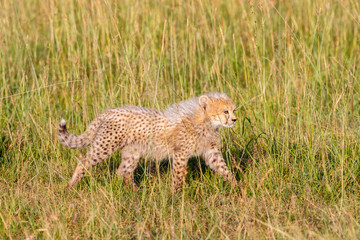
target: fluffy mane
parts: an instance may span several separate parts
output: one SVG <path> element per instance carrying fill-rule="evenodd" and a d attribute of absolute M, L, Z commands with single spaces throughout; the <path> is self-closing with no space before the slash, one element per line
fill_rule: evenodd
<path fill-rule="evenodd" d="M 195 114 L 202 109 L 199 103 L 199 97 L 195 97 L 188 100 L 183 101 L 172 105 L 163 111 L 164 114 L 167 119 L 171 122 L 178 122 L 185 117 L 187 117 L 191 116 Z M 224 93 L 220 93 L 214 92 L 216 93 L 203 94 L 206 96 L 210 98 L 210 100 L 215 100 L 222 99 L 229 100 L 229 97 Z"/>

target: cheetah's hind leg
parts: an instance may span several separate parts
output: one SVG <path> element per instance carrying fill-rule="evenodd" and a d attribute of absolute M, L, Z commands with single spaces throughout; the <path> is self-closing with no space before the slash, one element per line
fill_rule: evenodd
<path fill-rule="evenodd" d="M 138 164 L 141 157 L 141 151 L 140 147 L 136 146 L 129 145 L 124 147 L 121 152 L 121 156 L 122 160 L 120 165 L 117 171 L 117 175 L 122 177 L 125 185 L 127 185 L 134 188 L 138 188 L 135 182 L 134 181 L 134 172 Z"/>
<path fill-rule="evenodd" d="M 111 133 L 109 136 L 109 128 L 105 127 L 98 131 L 97 136 L 93 141 L 92 145 L 86 154 L 86 156 L 81 160 L 77 166 L 72 178 L 69 183 L 69 187 L 73 187 L 82 179 L 84 175 L 86 170 L 89 170 L 101 162 L 109 158 L 117 149 L 122 148 L 123 144 L 121 140 L 123 136 L 119 136 L 120 140 L 117 140 Z"/>
<path fill-rule="evenodd" d="M 90 164 L 89 165 L 88 155 L 87 153 L 84 157 L 80 157 L 80 161 L 79 161 L 71 179 L 68 184 L 68 188 L 72 188 L 83 178 L 85 174 L 86 168 L 89 168 Z"/>

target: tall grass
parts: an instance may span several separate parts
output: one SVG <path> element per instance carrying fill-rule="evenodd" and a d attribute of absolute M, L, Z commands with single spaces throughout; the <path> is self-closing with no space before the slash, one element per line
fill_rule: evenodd
<path fill-rule="evenodd" d="M 92 0 L 13 1 L 3 0 L 0 12 L 0 50 L 0 236 L 5 239 L 44 238 L 69 239 L 106 239 L 117 238 L 242 239 L 277 238 L 356 239 L 360 234 L 360 157 L 359 131 L 360 109 L 359 57 L 360 51 L 360 4 L 357 0 L 301 1 L 206 1 L 122 1 Z M 210 91 L 225 91 L 239 106 L 239 123 L 232 130 L 222 129 L 223 154 L 243 187 L 233 188 L 212 172 L 197 158 L 191 159 L 189 173 L 184 190 L 173 196 L 170 191 L 171 173 L 166 162 L 156 171 L 151 163 L 142 163 L 136 172 L 136 180 L 140 187 L 138 191 L 126 188 L 114 173 L 122 157 L 117 154 L 97 167 L 72 192 L 65 189 L 82 151 L 67 150 L 57 142 L 57 124 L 62 117 L 66 119 L 71 132 L 78 134 L 84 131 L 91 120 L 104 109 L 124 105 L 136 105 L 158 108 Z"/>

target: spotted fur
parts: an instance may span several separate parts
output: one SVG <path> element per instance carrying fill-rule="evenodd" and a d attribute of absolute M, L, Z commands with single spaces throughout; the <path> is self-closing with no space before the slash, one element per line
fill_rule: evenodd
<path fill-rule="evenodd" d="M 208 166 L 228 181 L 235 182 L 235 178 L 226 165 L 220 150 L 220 140 L 219 127 L 232 127 L 237 119 L 234 113 L 235 105 L 225 93 L 211 93 L 175 104 L 163 111 L 133 106 L 109 109 L 100 114 L 89 126 L 83 134 L 75 136 L 68 132 L 65 120 L 61 120 L 59 127 L 59 139 L 62 144 L 70 148 L 82 148 L 90 146 L 86 154 L 78 164 L 70 182 L 69 187 L 76 185 L 84 175 L 86 170 L 96 165 L 110 156 L 117 150 L 121 150 L 122 161 L 117 171 L 118 175 L 122 177 L 125 183 L 132 186 L 136 186 L 133 180 L 133 174 L 141 157 L 147 156 L 158 161 L 167 158 L 172 159 L 173 169 L 173 186 L 176 191 L 183 185 L 188 159 L 193 156 L 203 156 Z"/>

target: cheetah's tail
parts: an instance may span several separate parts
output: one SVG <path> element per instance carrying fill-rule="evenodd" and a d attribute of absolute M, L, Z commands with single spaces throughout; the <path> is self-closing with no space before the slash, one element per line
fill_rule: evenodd
<path fill-rule="evenodd" d="M 66 125 L 66 122 L 63 118 L 60 122 L 59 127 L 59 131 L 58 138 L 61 143 L 71 149 L 78 149 L 87 147 L 90 143 L 90 141 L 88 131 L 86 131 L 82 134 L 78 136 L 75 136 L 68 132 Z"/>

